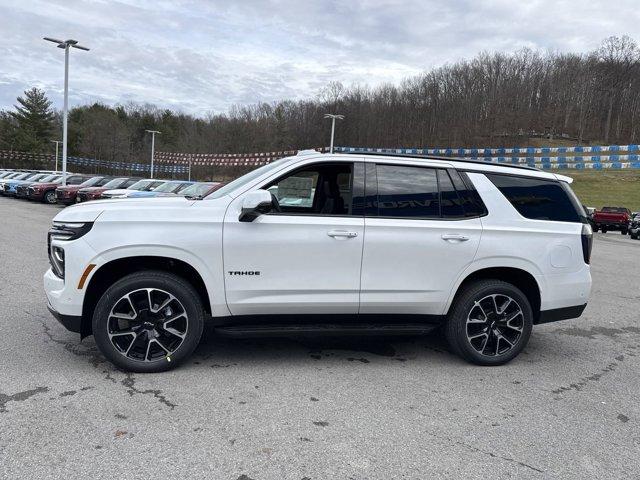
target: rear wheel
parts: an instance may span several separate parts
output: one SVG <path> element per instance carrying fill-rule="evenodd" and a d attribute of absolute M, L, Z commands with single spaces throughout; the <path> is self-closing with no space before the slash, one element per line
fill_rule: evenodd
<path fill-rule="evenodd" d="M 517 288 L 511 284 L 497 280 L 480 280 L 465 287 L 458 295 L 451 309 L 445 329 L 446 338 L 453 351 L 467 361 L 480 365 L 492 366 L 505 364 L 517 356 L 525 347 L 528 342 L 533 324 L 533 313 L 527 297 Z"/>
<path fill-rule="evenodd" d="M 623 235 L 627 235 L 628 233 L 628 229 L 626 228 L 622 228 L 621 233 Z"/>
<path fill-rule="evenodd" d="M 95 309 L 92 323 L 95 340 L 101 352 L 115 365 L 127 371 L 146 373 L 164 371 L 175 367 L 188 358 L 199 343 L 203 331 L 204 313 L 200 298 L 192 286 L 179 277 L 164 272 L 154 271 L 145 271 L 129 275 L 118 281 L 108 289 L 99 301 Z"/>
<path fill-rule="evenodd" d="M 607 233 L 607 229 L 606 227 L 602 227 L 602 233 Z"/>
<path fill-rule="evenodd" d="M 50 204 L 55 204 L 56 202 L 56 195 L 54 190 L 50 190 L 45 193 L 43 199 L 45 203 Z"/>

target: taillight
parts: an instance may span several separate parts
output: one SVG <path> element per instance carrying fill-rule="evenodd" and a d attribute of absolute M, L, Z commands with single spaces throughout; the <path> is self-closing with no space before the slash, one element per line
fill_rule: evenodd
<path fill-rule="evenodd" d="M 584 262 L 589 265 L 591 256 L 593 243 L 593 234 L 591 226 L 588 224 L 583 224 L 582 229 L 581 237 L 583 253 Z"/>

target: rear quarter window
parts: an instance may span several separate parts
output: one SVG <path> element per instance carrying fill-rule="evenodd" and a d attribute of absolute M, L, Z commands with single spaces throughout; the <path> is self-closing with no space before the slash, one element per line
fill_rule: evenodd
<path fill-rule="evenodd" d="M 560 181 L 495 174 L 486 174 L 486 176 L 499 190 L 522 216 L 529 219 L 581 223 L 584 215 L 576 208 L 574 198 L 567 191 L 571 187 L 562 185 Z"/>

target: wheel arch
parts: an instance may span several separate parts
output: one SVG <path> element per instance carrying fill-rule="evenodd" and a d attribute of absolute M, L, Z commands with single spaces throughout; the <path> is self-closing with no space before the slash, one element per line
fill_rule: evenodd
<path fill-rule="evenodd" d="M 150 270 L 162 271 L 176 275 L 180 277 L 192 285 L 200 297 L 206 314 L 211 316 L 212 310 L 212 302 L 204 280 L 198 270 L 188 263 L 176 258 L 165 256 L 125 256 L 107 262 L 100 266 L 91 276 L 86 288 L 83 302 L 80 334 L 82 339 L 92 334 L 92 315 L 97 303 L 107 289 L 117 281 L 125 276 L 139 271 Z"/>
<path fill-rule="evenodd" d="M 535 324 L 539 322 L 541 307 L 541 289 L 539 284 L 534 275 L 522 268 L 516 267 L 504 267 L 484 267 L 469 273 L 459 283 L 447 306 L 447 313 L 465 286 L 471 283 L 479 280 L 492 279 L 501 280 L 512 284 L 522 291 L 530 302 L 534 317 L 532 322 Z"/>

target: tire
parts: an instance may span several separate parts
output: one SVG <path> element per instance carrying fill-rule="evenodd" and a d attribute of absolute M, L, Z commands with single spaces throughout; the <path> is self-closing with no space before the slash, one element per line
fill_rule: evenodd
<path fill-rule="evenodd" d="M 602 228 L 602 233 L 607 233 L 607 228 L 603 227 Z"/>
<path fill-rule="evenodd" d="M 628 234 L 628 230 L 627 228 L 623 228 L 621 231 L 621 234 L 626 236 Z"/>
<path fill-rule="evenodd" d="M 638 238 L 637 234 L 631 233 L 630 234 L 630 238 L 634 240 L 638 239 Z"/>
<path fill-rule="evenodd" d="M 593 227 L 593 232 L 596 233 L 598 232 L 599 228 L 597 225 Z"/>
<path fill-rule="evenodd" d="M 526 347 L 531 334 L 533 323 L 533 313 L 528 299 L 518 288 L 507 282 L 492 279 L 478 281 L 466 286 L 457 296 L 450 310 L 445 328 L 445 335 L 453 352 L 467 361 L 476 365 L 493 366 L 503 365 L 516 357 Z"/>
<path fill-rule="evenodd" d="M 43 199 L 44 203 L 51 204 L 56 204 L 56 195 L 54 190 L 51 190 L 44 193 Z"/>
<path fill-rule="evenodd" d="M 193 287 L 183 279 L 172 274 L 159 271 L 142 271 L 127 276 L 114 283 L 101 297 L 94 311 L 92 321 L 93 334 L 98 347 L 105 357 L 115 365 L 126 371 L 141 373 L 161 372 L 174 368 L 190 357 L 201 339 L 204 323 L 204 310 L 199 296 Z"/>

